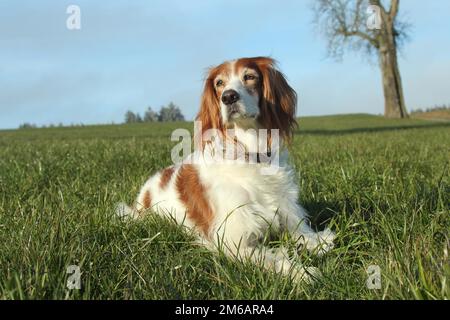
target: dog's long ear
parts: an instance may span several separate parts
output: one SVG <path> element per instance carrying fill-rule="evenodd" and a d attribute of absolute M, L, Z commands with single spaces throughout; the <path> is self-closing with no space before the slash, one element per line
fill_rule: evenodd
<path fill-rule="evenodd" d="M 201 130 L 203 134 L 210 129 L 215 129 L 221 132 L 224 132 L 223 124 L 221 120 L 220 109 L 220 102 L 216 94 L 214 86 L 214 79 L 216 71 L 215 68 L 209 70 L 208 75 L 205 81 L 203 92 L 201 99 L 200 108 L 199 112 L 196 118 L 196 120 L 201 122 Z M 198 146 L 204 147 L 204 142 L 201 136 L 197 137 L 196 135 L 194 143 Z"/>
<path fill-rule="evenodd" d="M 295 118 L 296 114 L 297 98 L 297 94 L 289 85 L 286 80 L 284 75 L 277 69 L 275 60 L 267 57 L 259 57 L 254 60 L 262 75 L 262 96 L 260 100 L 260 122 L 268 129 L 279 129 L 280 137 L 289 144 L 292 140 L 294 132 L 298 125 Z"/>

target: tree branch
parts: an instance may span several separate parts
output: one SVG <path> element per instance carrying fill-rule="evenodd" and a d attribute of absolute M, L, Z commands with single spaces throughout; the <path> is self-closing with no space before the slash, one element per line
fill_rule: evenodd
<path fill-rule="evenodd" d="M 345 36 L 345 37 L 356 36 L 361 38 L 369 42 L 376 48 L 380 47 L 379 46 L 378 41 L 374 38 L 367 34 L 358 30 L 354 30 L 350 31 L 346 30 L 341 30 L 341 34 Z"/>
<path fill-rule="evenodd" d="M 391 5 L 389 13 L 391 20 L 394 20 L 398 13 L 399 7 L 399 0 L 391 0 Z"/>

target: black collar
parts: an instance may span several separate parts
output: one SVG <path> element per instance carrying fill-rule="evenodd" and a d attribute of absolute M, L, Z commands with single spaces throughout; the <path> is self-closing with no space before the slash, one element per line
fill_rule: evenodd
<path fill-rule="evenodd" d="M 270 150 L 269 152 L 265 153 L 256 153 L 256 159 L 257 163 L 266 163 L 270 162 L 271 154 Z M 250 159 L 250 155 L 253 153 L 246 153 L 246 161 L 248 161 Z"/>

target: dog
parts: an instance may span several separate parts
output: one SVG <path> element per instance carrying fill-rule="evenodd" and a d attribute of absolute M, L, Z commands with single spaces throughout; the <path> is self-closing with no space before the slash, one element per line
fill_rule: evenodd
<path fill-rule="evenodd" d="M 148 214 L 154 213 L 172 217 L 180 224 L 194 230 L 200 242 L 211 249 L 219 249 L 232 258 L 239 260 L 249 260 L 267 269 L 293 277 L 297 281 L 311 281 L 321 273 L 314 267 L 304 267 L 283 248 L 266 248 L 261 241 L 268 232 L 288 232 L 296 242 L 319 255 L 333 248 L 334 233 L 329 229 L 319 232 L 313 231 L 308 221 L 308 214 L 298 202 L 299 189 L 294 179 L 295 172 L 288 159 L 288 147 L 292 140 L 297 123 L 295 119 L 297 102 L 297 94 L 289 85 L 285 77 L 278 69 L 274 59 L 267 57 L 254 57 L 227 61 L 210 69 L 206 78 L 197 120 L 201 131 L 195 138 L 196 151 L 187 157 L 187 161 L 167 167 L 149 178 L 142 187 L 132 208 L 122 204 L 117 211 L 120 216 L 126 216 L 139 219 Z M 233 153 L 221 150 L 224 142 L 236 148 Z M 209 132 L 209 140 L 203 137 Z M 214 158 L 218 153 L 221 157 Z"/>

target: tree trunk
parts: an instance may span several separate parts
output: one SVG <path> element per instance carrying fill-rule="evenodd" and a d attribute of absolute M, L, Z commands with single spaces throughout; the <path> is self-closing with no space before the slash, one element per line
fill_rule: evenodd
<path fill-rule="evenodd" d="M 404 100 L 402 83 L 397 60 L 397 51 L 394 34 L 394 29 L 390 20 L 389 23 L 385 23 L 381 38 L 379 39 L 380 43 L 379 52 L 379 61 L 381 69 L 385 102 L 385 108 L 384 115 L 388 118 L 407 118 L 408 116 L 406 109 Z"/>

